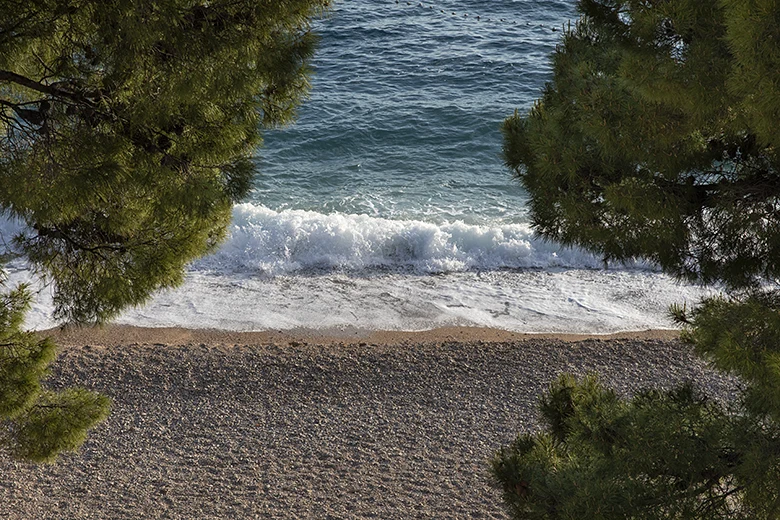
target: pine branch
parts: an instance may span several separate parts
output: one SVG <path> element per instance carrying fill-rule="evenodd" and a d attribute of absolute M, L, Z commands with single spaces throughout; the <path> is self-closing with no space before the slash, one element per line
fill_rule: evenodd
<path fill-rule="evenodd" d="M 4 70 L 0 70 L 0 81 L 11 82 L 38 92 L 57 98 L 62 98 L 69 99 L 73 101 L 93 107 L 95 106 L 93 102 L 83 95 L 39 82 L 13 72 Z"/>

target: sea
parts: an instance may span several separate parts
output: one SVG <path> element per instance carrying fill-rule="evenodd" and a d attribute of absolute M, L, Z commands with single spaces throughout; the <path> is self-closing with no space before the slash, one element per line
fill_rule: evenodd
<path fill-rule="evenodd" d="M 500 124 L 516 110 L 527 111 L 551 76 L 550 56 L 567 25 L 577 19 L 574 0 L 336 0 L 329 13 L 313 25 L 322 40 L 313 62 L 312 90 L 293 125 L 268 131 L 256 157 L 259 172 L 250 198 L 235 206 L 229 238 L 219 251 L 190 265 L 184 286 L 160 292 L 146 305 L 126 311 L 116 322 L 149 327 L 176 326 L 238 330 L 421 330 L 453 325 L 490 327 L 523 332 L 609 333 L 618 331 L 673 328 L 666 311 L 671 303 L 694 303 L 713 290 L 676 282 L 645 261 L 607 266 L 598 256 L 541 239 L 530 228 L 526 193 L 502 161 Z M 26 325 L 40 329 L 54 326 L 49 290 L 41 285 Z M 10 265 L 10 281 L 30 279 L 24 265 Z M 11 234 L 14 223 L 0 224 L 0 234 Z"/>

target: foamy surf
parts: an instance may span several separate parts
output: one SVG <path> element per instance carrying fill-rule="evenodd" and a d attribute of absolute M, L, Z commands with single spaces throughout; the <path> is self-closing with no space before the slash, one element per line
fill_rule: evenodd
<path fill-rule="evenodd" d="M 379 330 L 423 330 L 452 325 L 491 327 L 520 332 L 603 333 L 636 330 L 673 328 L 666 311 L 671 303 L 694 303 L 710 292 L 693 286 L 681 285 L 664 275 L 648 271 L 567 269 L 560 268 L 549 270 L 530 269 L 515 271 L 470 271 L 426 276 L 398 273 L 362 273 L 332 273 L 306 276 L 244 277 L 191 273 L 184 287 L 158 295 L 149 306 L 124 313 L 118 323 L 153 327 L 174 326 L 239 330 L 287 330 L 299 328 L 331 329 L 348 328 Z"/>
<path fill-rule="evenodd" d="M 313 211 L 293 210 L 276 211 L 263 206 L 248 203 L 235 206 L 229 239 L 219 252 L 196 263 L 194 269 L 214 274 L 242 273 L 274 276 L 314 270 L 338 271 L 343 270 L 354 271 L 379 268 L 412 271 L 418 274 L 434 274 L 481 270 L 548 268 L 602 268 L 602 259 L 580 249 L 566 247 L 538 238 L 527 224 L 474 225 L 458 221 L 450 223 L 434 223 L 417 220 L 393 220 L 366 215 L 336 213 L 326 214 Z M 648 265 L 634 263 L 631 268 L 647 269 Z"/>
<path fill-rule="evenodd" d="M 298 210 L 277 211 L 249 203 L 236 206 L 228 240 L 218 252 L 191 265 L 184 287 L 158 293 L 148 305 L 125 312 L 116 322 L 149 327 L 173 326 L 243 330 L 350 327 L 379 330 L 420 330 L 453 325 L 484 326 L 522 332 L 601 333 L 671 327 L 666 310 L 671 303 L 693 304 L 713 291 L 679 283 L 644 264 L 605 267 L 599 258 L 584 251 L 541 240 L 524 224 L 471 225 L 460 222 L 437 224 L 417 220 L 397 221 L 364 215 L 330 214 Z M 10 283 L 31 282 L 38 293 L 27 320 L 28 327 L 42 329 L 57 325 L 52 319 L 50 290 L 37 281 L 21 261 L 9 265 Z M 19 222 L 0 222 L 2 239 L 23 229 Z"/>

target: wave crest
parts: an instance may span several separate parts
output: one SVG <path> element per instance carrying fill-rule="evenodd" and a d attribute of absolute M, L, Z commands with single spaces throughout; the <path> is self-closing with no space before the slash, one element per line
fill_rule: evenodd
<path fill-rule="evenodd" d="M 245 271 L 276 275 L 309 270 L 332 269 L 359 270 L 377 268 L 402 268 L 428 274 L 483 269 L 554 268 L 603 268 L 603 262 L 590 253 L 548 242 L 536 236 L 528 224 L 510 224 L 491 226 L 466 224 L 462 222 L 438 224 L 415 220 L 394 220 L 354 214 L 324 214 L 312 211 L 292 210 L 275 211 L 266 207 L 246 203 L 235 206 L 230 238 L 218 252 L 196 263 L 195 269 L 217 271 Z"/>

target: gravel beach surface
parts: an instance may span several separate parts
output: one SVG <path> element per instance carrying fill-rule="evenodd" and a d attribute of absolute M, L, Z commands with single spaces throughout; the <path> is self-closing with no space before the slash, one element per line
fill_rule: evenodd
<path fill-rule="evenodd" d="M 0 518 L 18 519 L 261 518 L 311 518 L 315 519 L 506 518 L 499 491 L 491 486 L 487 460 L 519 433 L 539 429 L 536 404 L 550 382 L 561 372 L 580 374 L 596 371 L 607 384 L 627 395 L 652 385 L 665 387 L 690 379 L 729 399 L 734 383 L 710 371 L 676 340 L 645 338 L 563 340 L 547 338 L 495 342 L 479 340 L 468 334 L 468 341 L 412 341 L 413 335 L 395 343 L 291 341 L 241 344 L 195 343 L 80 344 L 64 347 L 50 378 L 51 386 L 80 385 L 105 393 L 114 400 L 111 417 L 92 432 L 80 452 L 61 456 L 55 464 L 39 466 L 11 461 L 0 452 Z"/>

